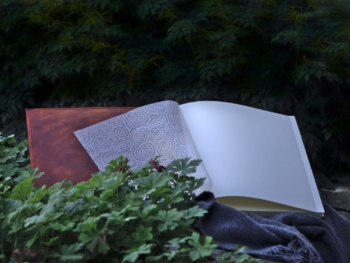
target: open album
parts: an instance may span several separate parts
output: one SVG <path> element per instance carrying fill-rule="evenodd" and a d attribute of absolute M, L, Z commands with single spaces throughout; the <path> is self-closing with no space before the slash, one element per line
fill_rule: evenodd
<path fill-rule="evenodd" d="M 166 165 L 173 160 L 188 157 L 203 160 L 193 176 L 200 178 L 206 177 L 205 183 L 195 194 L 205 191 L 212 191 L 218 201 L 242 211 L 265 214 L 289 211 L 308 213 L 321 217 L 324 212 L 322 204 L 296 121 L 294 117 L 279 114 L 226 102 L 204 101 L 188 103 L 180 105 L 173 101 L 164 101 L 137 108 L 123 114 L 74 132 L 77 137 L 99 169 L 103 170 L 111 160 L 121 156 L 127 157 L 132 168 L 136 169 L 143 166 L 156 156 L 160 156 L 159 160 L 162 165 Z"/>

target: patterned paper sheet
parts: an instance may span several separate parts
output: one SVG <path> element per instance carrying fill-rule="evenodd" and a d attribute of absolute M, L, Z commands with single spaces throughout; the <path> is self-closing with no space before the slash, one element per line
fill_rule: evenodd
<path fill-rule="evenodd" d="M 188 157 L 195 159 L 200 159 L 198 154 L 180 111 L 179 106 L 176 102 L 170 101 L 163 101 L 138 108 L 129 112 L 74 132 L 76 136 L 100 170 L 104 169 L 110 161 L 120 156 L 124 156 L 128 158 L 129 164 L 132 168 L 136 169 L 145 165 L 156 156 L 160 156 L 159 162 L 165 166 L 173 160 Z M 196 177 L 207 177 L 204 166 L 202 164 L 197 170 Z M 212 184 L 208 177 L 205 186 L 201 190 L 208 190 Z"/>

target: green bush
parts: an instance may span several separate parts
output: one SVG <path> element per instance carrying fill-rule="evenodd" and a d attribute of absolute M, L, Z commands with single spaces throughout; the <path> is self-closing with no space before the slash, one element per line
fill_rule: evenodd
<path fill-rule="evenodd" d="M 61 182 L 49 187 L 36 188 L 32 181 L 42 175 L 29 168 L 25 142 L 16 145 L 13 137 L 0 137 L 0 262 L 139 262 L 209 262 L 209 257 L 217 246 L 210 237 L 202 237 L 191 227 L 196 218 L 202 216 L 206 211 L 196 206 L 192 192 L 203 184 L 204 179 L 195 179 L 186 175 L 194 172 L 200 161 L 187 159 L 172 161 L 163 172 L 153 169 L 151 165 L 134 172 L 130 170 L 126 159 L 122 157 L 112 161 L 104 171 L 94 174 L 90 180 L 76 184 L 69 182 Z M 232 262 L 234 255 L 239 255 L 240 262 L 256 262 L 240 249 L 233 253 L 226 253 L 221 256 L 220 262 L 225 263 Z"/>
<path fill-rule="evenodd" d="M 23 107 L 120 106 L 138 106 L 166 99 L 176 100 L 180 103 L 197 100 L 216 100 L 227 101 L 296 116 L 313 169 L 316 176 L 326 175 L 342 182 L 349 180 L 350 156 L 348 151 L 350 140 L 348 134 L 350 127 L 349 113 L 350 25 L 350 2 L 346 0 L 290 0 L 286 1 L 268 0 L 129 0 L 80 0 L 68 1 L 22 0 L 5 0 L 0 3 L 0 110 L 3 132 L 9 134 L 15 131 L 25 137 Z"/>
<path fill-rule="evenodd" d="M 30 178 L 34 179 L 43 173 L 38 173 L 37 169 L 30 169 L 28 153 L 28 143 L 26 140 L 21 142 L 17 145 L 14 135 L 6 137 L 1 136 L 0 132 L 0 199 L 2 202 L 4 198 L 8 198 L 12 190 L 15 186 L 21 182 Z"/>

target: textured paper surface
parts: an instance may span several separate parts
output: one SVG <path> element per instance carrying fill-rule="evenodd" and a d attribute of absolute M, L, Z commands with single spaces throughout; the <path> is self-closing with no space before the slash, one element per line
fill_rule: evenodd
<path fill-rule="evenodd" d="M 107 120 L 74 132 L 76 136 L 88 153 L 99 169 L 102 170 L 108 165 L 110 161 L 120 156 L 124 156 L 128 158 L 131 168 L 136 169 L 144 166 L 152 159 L 156 156 L 160 156 L 159 162 L 165 166 L 170 162 L 174 160 L 189 157 L 193 159 L 200 159 L 192 138 L 187 128 L 177 103 L 172 101 L 163 101 L 138 108 L 119 116 Z M 211 182 L 206 172 L 203 163 L 198 168 L 195 177 L 200 178 L 207 177 L 206 183 L 200 190 L 210 190 Z"/>

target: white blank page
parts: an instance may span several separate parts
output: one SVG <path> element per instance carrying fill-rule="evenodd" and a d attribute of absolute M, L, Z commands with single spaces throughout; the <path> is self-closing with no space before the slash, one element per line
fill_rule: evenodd
<path fill-rule="evenodd" d="M 232 196 L 251 197 L 275 202 L 316 212 L 323 212 L 322 205 L 300 135 L 299 131 L 292 117 L 230 103 L 207 101 L 179 105 L 196 146 L 213 184 L 211 191 L 218 197 Z"/>

